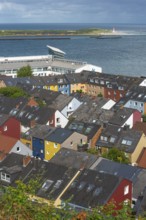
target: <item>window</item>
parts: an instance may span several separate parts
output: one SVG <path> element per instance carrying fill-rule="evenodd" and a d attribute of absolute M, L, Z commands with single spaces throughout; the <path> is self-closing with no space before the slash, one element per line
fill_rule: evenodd
<path fill-rule="evenodd" d="M 107 141 L 107 137 L 103 136 L 101 136 L 100 139 L 104 141 Z"/>
<path fill-rule="evenodd" d="M 55 143 L 54 144 L 54 148 L 57 148 L 57 145 L 59 144 Z"/>
<path fill-rule="evenodd" d="M 73 146 L 73 142 L 74 141 L 70 142 L 70 145 Z"/>
<path fill-rule="evenodd" d="M 124 195 L 127 195 L 129 192 L 129 185 L 128 185 L 124 187 Z"/>
<path fill-rule="evenodd" d="M 137 106 L 137 102 L 135 102 L 134 105 Z"/>
<path fill-rule="evenodd" d="M 8 127 L 6 126 L 4 126 L 3 130 L 6 131 L 8 130 Z"/>
<path fill-rule="evenodd" d="M 10 175 L 3 172 L 1 172 L 1 180 L 3 180 L 9 182 L 10 182 Z"/>
<path fill-rule="evenodd" d="M 57 123 L 60 123 L 60 118 L 58 118 L 56 119 Z"/>
<path fill-rule="evenodd" d="M 123 139 L 121 143 L 125 145 L 126 145 L 130 146 L 132 144 L 132 140 L 129 140 Z"/>
<path fill-rule="evenodd" d="M 17 147 L 16 151 L 17 150 L 18 153 L 21 149 L 20 148 L 20 147 Z"/>
<path fill-rule="evenodd" d="M 141 103 L 140 106 L 143 107 L 143 103 Z"/>

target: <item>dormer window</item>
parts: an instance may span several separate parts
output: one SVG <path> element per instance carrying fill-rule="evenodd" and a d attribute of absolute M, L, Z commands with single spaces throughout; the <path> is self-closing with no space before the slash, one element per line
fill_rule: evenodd
<path fill-rule="evenodd" d="M 102 136 L 99 138 L 103 141 L 107 141 L 107 137 L 106 136 Z"/>
<path fill-rule="evenodd" d="M 10 182 L 10 175 L 6 173 L 2 172 L 1 173 L 1 180 L 8 182 Z"/>
<path fill-rule="evenodd" d="M 100 82 L 101 85 L 104 85 L 104 81 L 102 79 Z"/>
<path fill-rule="evenodd" d="M 90 82 L 94 82 L 94 81 L 91 77 Z"/>
<path fill-rule="evenodd" d="M 110 84 L 107 85 L 108 88 L 112 88 L 112 85 Z"/>
<path fill-rule="evenodd" d="M 124 87 L 123 86 L 119 86 L 118 89 L 119 90 L 124 90 Z"/>

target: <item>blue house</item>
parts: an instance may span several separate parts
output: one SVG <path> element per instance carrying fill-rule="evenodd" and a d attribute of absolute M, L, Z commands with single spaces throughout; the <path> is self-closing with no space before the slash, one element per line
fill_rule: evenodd
<path fill-rule="evenodd" d="M 66 76 L 64 75 L 60 76 L 57 78 L 58 89 L 58 92 L 61 92 L 63 94 L 70 95 L 70 84 Z"/>
<path fill-rule="evenodd" d="M 32 146 L 33 156 L 39 158 L 44 159 L 44 140 L 36 137 L 32 137 Z"/>

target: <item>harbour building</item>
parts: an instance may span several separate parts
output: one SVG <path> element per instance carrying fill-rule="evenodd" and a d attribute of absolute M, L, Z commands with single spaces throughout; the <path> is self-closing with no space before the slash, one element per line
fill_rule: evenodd
<path fill-rule="evenodd" d="M 69 60 L 64 58 L 65 52 L 64 52 L 57 48 L 53 47 L 47 45 L 48 50 L 49 54 L 48 55 L 30 56 L 7 57 L 1 57 L 0 60 L 0 75 L 4 75 L 13 77 L 13 78 L 17 77 L 17 71 L 21 68 L 28 65 L 31 67 L 34 76 L 42 76 L 55 75 L 73 73 L 78 73 L 84 70 L 90 71 L 101 72 L 102 72 L 102 68 L 91 64 L 89 64 L 86 62 L 74 60 Z"/>

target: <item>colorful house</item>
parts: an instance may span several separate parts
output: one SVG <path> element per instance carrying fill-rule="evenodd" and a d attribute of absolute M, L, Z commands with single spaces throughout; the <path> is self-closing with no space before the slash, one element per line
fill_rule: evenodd
<path fill-rule="evenodd" d="M 16 118 L 5 114 L 1 114 L 0 117 L 0 133 L 4 135 L 18 139 L 20 139 L 20 121 L 16 119 Z"/>
<path fill-rule="evenodd" d="M 72 131 L 68 129 L 57 128 L 46 138 L 45 139 L 45 160 L 49 160 L 59 151 L 61 147 L 65 147 L 71 149 L 77 150 L 78 148 L 78 144 L 83 144 L 87 143 L 87 137 L 85 135 Z"/>

